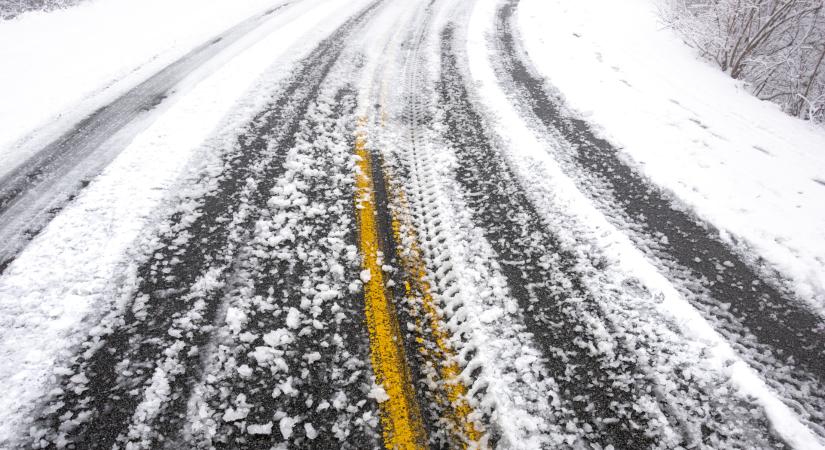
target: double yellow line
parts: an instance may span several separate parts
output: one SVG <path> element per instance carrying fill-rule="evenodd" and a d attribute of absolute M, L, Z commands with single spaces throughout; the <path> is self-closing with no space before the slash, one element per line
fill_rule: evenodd
<path fill-rule="evenodd" d="M 452 434 L 458 437 L 461 444 L 478 443 L 482 435 L 476 427 L 471 417 L 473 410 L 467 400 L 467 389 L 464 383 L 460 380 L 461 368 L 457 362 L 457 356 L 449 342 L 450 334 L 443 328 L 441 315 L 432 294 L 430 285 L 426 278 L 426 267 L 414 228 L 407 214 L 400 213 L 392 215 L 392 230 L 396 243 L 405 243 L 406 247 L 399 258 L 406 278 L 405 283 L 405 294 L 409 302 L 419 302 L 424 313 L 424 319 L 418 317 L 416 325 L 419 330 L 429 329 L 435 348 L 429 348 L 422 341 L 422 351 L 434 367 L 438 367 L 446 398 L 439 403 L 447 410 L 448 420 L 452 427 Z M 393 193 L 400 211 L 410 211 L 404 192 L 400 189 Z"/>
<path fill-rule="evenodd" d="M 362 263 L 366 320 L 370 337 L 371 361 L 377 384 L 381 386 L 386 394 L 379 399 L 384 442 L 387 449 L 420 449 L 428 447 L 428 440 L 414 388 L 394 303 L 388 295 L 384 279 L 380 237 L 382 233 L 378 226 L 372 159 L 367 144 L 366 130 L 367 118 L 360 117 L 355 141 L 356 169 L 356 207 L 359 230 L 359 243 L 363 259 Z M 446 396 L 443 406 L 449 411 L 449 422 L 453 424 L 452 434 L 458 435 L 461 447 L 477 446 L 482 435 L 471 420 L 473 410 L 466 400 L 467 388 L 459 379 L 461 371 L 449 342 L 449 335 L 444 329 L 427 281 L 424 260 L 411 224 L 396 213 L 392 219 L 392 232 L 397 244 L 407 241 L 407 246 L 400 256 L 406 279 L 405 286 L 408 300 L 420 302 L 428 320 L 426 324 L 419 319 L 417 326 L 421 329 L 428 325 L 437 349 L 426 353 L 438 368 Z M 394 194 L 398 203 L 406 210 L 406 200 L 401 190 Z"/>
<path fill-rule="evenodd" d="M 386 294 L 382 265 L 382 259 L 376 213 L 376 205 L 370 153 L 367 148 L 364 127 L 366 119 L 361 118 L 355 142 L 356 166 L 356 212 L 360 234 L 360 247 L 362 254 L 362 279 L 364 283 L 364 293 L 366 320 L 370 337 L 371 360 L 377 383 L 386 393 L 385 397 L 379 398 L 384 441 L 388 449 L 409 449 L 426 448 L 427 441 L 419 406 L 416 400 L 397 317 L 394 306 Z"/>

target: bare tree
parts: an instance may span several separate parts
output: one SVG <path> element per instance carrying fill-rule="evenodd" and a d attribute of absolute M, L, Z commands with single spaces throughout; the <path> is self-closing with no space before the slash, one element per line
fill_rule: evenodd
<path fill-rule="evenodd" d="M 702 56 L 712 61 L 734 78 L 746 81 L 757 97 L 778 103 L 789 114 L 805 119 L 825 121 L 825 0 L 664 0 L 663 15 L 665 21 L 680 33 L 686 42 L 698 50 Z"/>
<path fill-rule="evenodd" d="M 48 11 L 72 6 L 84 0 L 0 0 L 0 20 L 12 19 L 25 12 L 30 11 L 41 10 Z"/>

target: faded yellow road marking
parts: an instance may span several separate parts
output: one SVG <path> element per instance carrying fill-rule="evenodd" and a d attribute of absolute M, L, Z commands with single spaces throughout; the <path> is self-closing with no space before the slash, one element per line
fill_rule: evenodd
<path fill-rule="evenodd" d="M 453 434 L 462 437 L 461 447 L 482 448 L 483 433 L 479 431 L 471 417 L 474 411 L 467 400 L 467 387 L 459 378 L 462 370 L 456 361 L 456 354 L 449 342 L 449 333 L 442 327 L 442 319 L 432 295 L 430 285 L 426 278 L 426 266 L 416 233 L 410 219 L 410 209 L 404 190 L 396 186 L 391 177 L 391 171 L 384 167 L 385 187 L 392 202 L 397 207 L 391 209 L 391 225 L 394 239 L 405 278 L 405 295 L 410 302 L 420 302 L 428 319 L 428 325 L 437 348 L 436 352 L 429 351 L 424 344 L 419 348 L 427 354 L 434 366 L 439 368 L 439 375 L 443 381 L 446 398 L 444 406 L 449 415 L 448 419 L 452 424 Z M 382 78 L 379 106 L 380 126 L 385 127 L 387 115 L 385 107 L 388 88 L 388 77 Z M 419 330 L 424 329 L 424 325 L 418 318 L 416 325 Z"/>
<path fill-rule="evenodd" d="M 376 218 L 376 206 L 370 154 L 366 146 L 366 136 L 363 128 L 366 124 L 366 118 L 359 118 L 355 144 L 355 153 L 358 158 L 356 169 L 356 207 L 360 237 L 360 247 L 363 259 L 362 263 L 366 319 L 370 338 L 371 360 L 377 383 L 382 386 L 388 397 L 379 404 L 385 446 L 389 449 L 422 449 L 427 447 L 427 440 L 418 404 L 415 395 L 394 305 L 387 296 L 382 269 L 379 234 Z"/>
<path fill-rule="evenodd" d="M 397 208 L 393 209 L 392 228 L 394 238 L 399 247 L 399 256 L 406 279 L 405 284 L 406 295 L 410 301 L 419 302 L 424 310 L 432 338 L 438 348 L 428 352 L 434 365 L 439 368 L 439 374 L 444 383 L 446 398 L 445 406 L 453 426 L 453 432 L 463 438 L 462 447 L 477 447 L 481 445 L 482 434 L 476 427 L 471 417 L 473 410 L 467 400 L 467 387 L 460 379 L 461 369 L 456 360 L 456 354 L 449 342 L 449 334 L 442 325 L 442 319 L 431 292 L 431 287 L 426 278 L 426 267 L 416 233 L 409 219 L 409 207 L 404 192 L 400 189 L 394 189 L 391 181 L 387 180 L 387 188 L 395 200 Z M 421 330 L 425 324 L 417 323 Z"/>

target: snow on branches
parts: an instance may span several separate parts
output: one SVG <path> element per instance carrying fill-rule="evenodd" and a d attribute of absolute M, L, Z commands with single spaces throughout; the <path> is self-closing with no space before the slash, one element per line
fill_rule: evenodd
<path fill-rule="evenodd" d="M 754 94 L 760 98 L 778 103 L 786 112 L 800 118 L 825 122 L 825 0 L 661 0 L 665 3 L 661 11 L 666 24 L 676 30 L 687 43 L 698 50 L 703 57 L 715 63 L 734 78 L 747 82 Z"/>

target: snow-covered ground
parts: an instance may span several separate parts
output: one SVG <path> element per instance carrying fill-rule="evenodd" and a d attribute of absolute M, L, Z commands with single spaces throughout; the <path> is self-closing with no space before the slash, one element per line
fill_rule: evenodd
<path fill-rule="evenodd" d="M 517 18 L 525 49 L 538 71 L 564 96 L 568 103 L 625 153 L 653 182 L 667 189 L 703 218 L 737 241 L 744 254 L 749 249 L 791 280 L 798 296 L 825 310 L 825 129 L 785 115 L 776 105 L 756 99 L 741 84 L 702 60 L 658 20 L 656 0 L 608 1 L 521 0 Z"/>
<path fill-rule="evenodd" d="M 287 2 L 283 0 L 212 0 L 208 1 L 188 0 L 91 0 L 71 8 L 45 12 L 39 11 L 26 13 L 12 20 L 0 22 L 0 59 L 4 68 L 0 74 L 0 176 L 13 168 L 23 158 L 71 125 L 201 44 L 251 16 Z"/>

